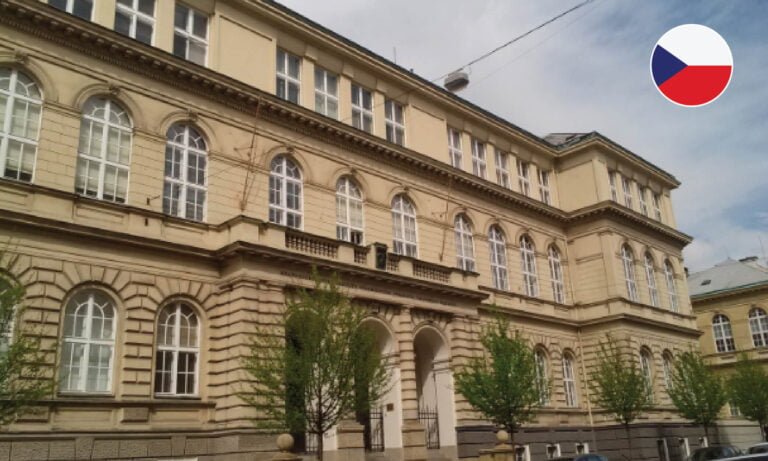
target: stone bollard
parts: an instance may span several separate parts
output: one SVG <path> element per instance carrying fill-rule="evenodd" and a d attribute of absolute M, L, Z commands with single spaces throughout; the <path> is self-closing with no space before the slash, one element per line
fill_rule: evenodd
<path fill-rule="evenodd" d="M 491 449 L 480 450 L 479 461 L 515 461 L 515 448 L 508 443 L 509 439 L 509 434 L 503 429 L 498 431 L 496 435 L 497 443 L 495 447 Z"/>
<path fill-rule="evenodd" d="M 284 433 L 278 436 L 276 442 L 277 448 L 281 451 L 271 459 L 274 461 L 299 461 L 302 459 L 300 457 L 290 452 L 294 445 L 294 439 L 290 434 Z"/>

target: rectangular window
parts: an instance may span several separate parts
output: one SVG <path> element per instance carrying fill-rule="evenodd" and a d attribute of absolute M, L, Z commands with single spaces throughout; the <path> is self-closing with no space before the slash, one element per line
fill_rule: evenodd
<path fill-rule="evenodd" d="M 539 169 L 538 171 L 539 187 L 540 197 L 542 202 L 548 205 L 551 205 L 551 194 L 549 180 L 549 172 Z"/>
<path fill-rule="evenodd" d="M 522 161 L 518 159 L 517 164 L 518 177 L 520 193 L 526 196 L 530 196 L 530 182 L 529 171 L 530 167 L 529 163 Z"/>
<path fill-rule="evenodd" d="M 633 208 L 632 182 L 629 178 L 622 176 L 622 186 L 624 197 L 624 202 L 625 206 L 629 208 Z"/>
<path fill-rule="evenodd" d="M 496 172 L 497 183 L 501 186 L 506 188 L 511 189 L 511 185 L 509 169 L 509 156 L 508 154 L 497 149 L 495 152 Z"/>
<path fill-rule="evenodd" d="M 200 65 L 206 65 L 208 42 L 208 18 L 205 14 L 181 4 L 177 3 L 175 7 L 174 26 L 174 36 L 173 51 L 174 55 L 178 56 Z"/>
<path fill-rule="evenodd" d="M 115 22 L 114 26 L 115 31 L 152 46 L 154 25 L 155 0 L 117 0 L 115 15 Z"/>
<path fill-rule="evenodd" d="M 617 180 L 616 179 L 617 173 L 614 171 L 609 171 L 609 182 L 610 186 L 611 200 L 618 202 L 617 184 Z"/>
<path fill-rule="evenodd" d="M 299 105 L 300 99 L 300 89 L 301 85 L 300 78 L 301 58 L 278 48 L 277 53 L 276 82 L 276 95 L 280 98 L 294 103 Z"/>
<path fill-rule="evenodd" d="M 386 137 L 387 141 L 403 146 L 404 144 L 405 127 L 404 122 L 404 109 L 402 105 L 392 100 L 387 100 L 385 103 L 386 129 Z"/>
<path fill-rule="evenodd" d="M 89 21 L 92 19 L 93 4 L 93 0 L 49 0 L 49 5 L 73 15 Z"/>
<path fill-rule="evenodd" d="M 482 178 L 485 179 L 487 172 L 486 157 L 485 144 L 478 140 L 473 138 L 471 144 L 472 150 L 472 154 L 473 174 Z"/>
<path fill-rule="evenodd" d="M 638 194 L 640 211 L 643 215 L 648 216 L 648 208 L 646 198 L 647 188 L 643 187 L 638 187 Z"/>
<path fill-rule="evenodd" d="M 352 86 L 352 123 L 354 127 L 369 133 L 373 133 L 373 95 L 371 91 L 353 83 Z"/>
<path fill-rule="evenodd" d="M 461 132 L 455 129 L 449 127 L 448 132 L 449 154 L 451 162 L 451 165 L 457 168 L 462 168 L 462 158 L 463 156 L 461 138 Z"/>
<path fill-rule="evenodd" d="M 660 202 L 661 201 L 660 194 L 654 193 L 653 196 L 653 203 L 655 219 L 659 221 L 662 221 L 661 205 Z"/>
<path fill-rule="evenodd" d="M 329 72 L 319 67 L 315 67 L 315 110 L 322 114 L 338 120 L 338 75 Z"/>

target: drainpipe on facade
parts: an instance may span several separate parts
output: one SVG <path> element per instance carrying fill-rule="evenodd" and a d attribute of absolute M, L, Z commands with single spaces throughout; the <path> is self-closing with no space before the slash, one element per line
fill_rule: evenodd
<path fill-rule="evenodd" d="M 590 448 L 590 452 L 598 449 L 596 440 L 596 436 L 594 428 L 594 422 L 591 404 L 591 398 L 589 386 L 586 373 L 584 352 L 581 335 L 581 328 L 577 328 L 577 337 L 579 344 L 580 354 L 581 358 L 580 362 L 582 371 L 582 377 L 586 392 L 586 398 L 590 429 L 592 434 L 592 442 L 593 446 Z"/>

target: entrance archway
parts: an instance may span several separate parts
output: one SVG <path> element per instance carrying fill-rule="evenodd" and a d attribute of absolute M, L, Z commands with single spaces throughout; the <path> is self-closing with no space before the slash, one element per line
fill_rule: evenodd
<path fill-rule="evenodd" d="M 419 419 L 425 427 L 428 449 L 455 447 L 456 443 L 453 379 L 450 367 L 450 350 L 445 339 L 438 330 L 430 326 L 419 328 L 414 337 L 415 365 L 417 393 L 419 405 Z"/>

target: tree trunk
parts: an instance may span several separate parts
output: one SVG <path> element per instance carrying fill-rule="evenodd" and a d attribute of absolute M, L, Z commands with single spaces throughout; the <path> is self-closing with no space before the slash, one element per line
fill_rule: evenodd
<path fill-rule="evenodd" d="M 324 457 L 324 434 L 319 434 L 317 435 L 318 439 L 318 445 L 317 443 L 318 451 L 318 459 L 319 461 L 323 461 Z"/>
<path fill-rule="evenodd" d="M 629 455 L 627 458 L 630 461 L 632 460 L 632 444 L 630 432 L 630 427 L 628 423 L 624 423 L 627 440 L 627 444 Z"/>
<path fill-rule="evenodd" d="M 513 447 L 515 446 L 514 439 L 514 427 L 508 427 L 507 429 L 509 436 L 509 444 Z"/>
<path fill-rule="evenodd" d="M 707 446 L 707 448 L 710 444 L 709 437 L 709 426 L 708 424 L 704 424 L 703 426 L 705 434 L 705 446 Z"/>

